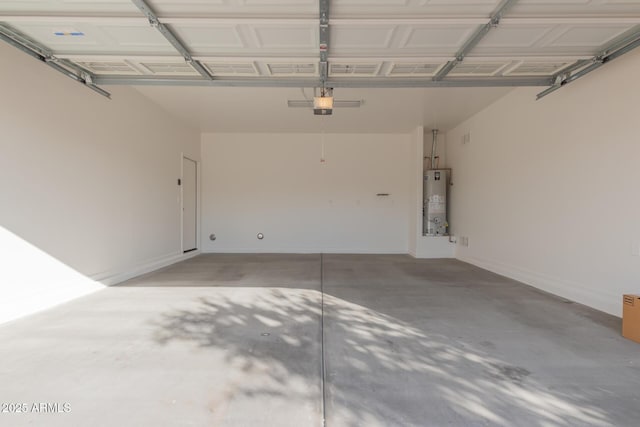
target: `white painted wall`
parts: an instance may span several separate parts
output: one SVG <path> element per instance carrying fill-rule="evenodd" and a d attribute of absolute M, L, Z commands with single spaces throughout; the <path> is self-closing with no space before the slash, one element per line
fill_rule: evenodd
<path fill-rule="evenodd" d="M 408 253 L 410 209 L 414 209 L 410 188 L 415 160 L 411 134 L 325 134 L 324 139 L 325 163 L 321 162 L 322 134 L 204 134 L 202 140 L 203 250 L 210 252 L 328 252 L 357 253 Z M 255 236 L 260 232 L 264 233 L 265 239 L 260 242 Z M 207 237 L 214 232 L 218 239 L 212 242 Z M 377 197 L 376 193 L 390 193 L 389 197 Z"/>
<path fill-rule="evenodd" d="M 447 134 L 447 159 L 455 177 L 451 221 L 454 233 L 458 236 L 457 257 L 548 291 L 616 315 L 621 314 L 621 295 L 626 292 L 640 292 L 640 123 L 638 119 L 640 52 L 634 52 L 536 102 L 537 89 L 517 89 Z M 472 141 L 464 146 L 460 139 L 469 131 Z M 460 246 L 460 236 L 469 236 L 469 247 Z"/>
<path fill-rule="evenodd" d="M 180 257 L 180 215 L 178 179 L 181 169 L 181 151 L 199 159 L 199 133 L 188 128 L 133 89 L 112 87 L 113 100 L 107 100 L 7 45 L 0 44 L 0 95 L 0 258 L 0 323 L 68 300 L 100 288 L 98 281 L 113 283 Z"/>

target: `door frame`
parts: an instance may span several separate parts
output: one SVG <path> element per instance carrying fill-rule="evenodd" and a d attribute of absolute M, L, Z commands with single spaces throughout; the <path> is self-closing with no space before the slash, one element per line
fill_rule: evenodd
<path fill-rule="evenodd" d="M 201 190 L 200 182 L 201 178 L 201 169 L 200 164 L 201 162 L 191 157 L 183 152 L 180 153 L 180 174 L 179 197 L 179 212 L 180 216 L 179 227 L 179 240 L 180 254 L 185 254 L 184 249 L 184 184 L 184 158 L 195 163 L 196 171 L 196 222 L 196 249 L 187 253 L 197 252 L 201 250 L 200 226 Z"/>

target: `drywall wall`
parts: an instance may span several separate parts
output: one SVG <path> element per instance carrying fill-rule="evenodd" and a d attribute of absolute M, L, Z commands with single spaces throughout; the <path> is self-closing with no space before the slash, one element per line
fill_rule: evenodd
<path fill-rule="evenodd" d="M 2 98 L 0 105 L 0 244 L 0 322 L 8 320 L 57 304 L 100 288 L 102 283 L 112 283 L 180 258 L 180 214 L 178 178 L 181 172 L 181 152 L 199 160 L 200 134 L 186 127 L 133 89 L 110 87 L 114 99 L 106 99 L 8 45 L 0 44 L 0 91 Z"/>
<path fill-rule="evenodd" d="M 564 297 L 616 315 L 621 314 L 621 297 L 624 292 L 640 292 L 640 166 L 640 123 L 638 116 L 640 52 L 633 52 L 536 102 L 535 96 L 539 89 L 525 88 L 515 90 L 447 134 L 447 158 L 455 179 L 452 195 L 452 228 L 458 238 L 457 257 Z M 460 245 L 462 236 L 468 237 L 468 247 Z M 464 134 L 470 134 L 470 142 L 463 143 Z"/>
<path fill-rule="evenodd" d="M 203 250 L 211 252 L 331 252 L 354 253 L 408 253 L 410 209 L 414 209 L 411 199 L 410 188 L 415 157 L 410 134 L 239 134 L 204 134 L 202 141 L 202 183 L 203 205 L 202 212 Z M 264 240 L 257 240 L 256 233 L 264 233 Z M 215 241 L 208 240 L 213 232 L 217 237 Z M 382 192 L 389 196 L 377 196 Z"/>

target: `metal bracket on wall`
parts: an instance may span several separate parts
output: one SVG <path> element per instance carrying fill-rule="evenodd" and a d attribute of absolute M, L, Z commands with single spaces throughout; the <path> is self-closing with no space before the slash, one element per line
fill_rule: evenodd
<path fill-rule="evenodd" d="M 111 94 L 97 86 L 95 83 L 95 76 L 90 72 L 68 60 L 56 58 L 48 49 L 15 30 L 4 24 L 0 24 L 0 39 L 29 55 L 68 77 L 107 98 L 111 98 Z"/>

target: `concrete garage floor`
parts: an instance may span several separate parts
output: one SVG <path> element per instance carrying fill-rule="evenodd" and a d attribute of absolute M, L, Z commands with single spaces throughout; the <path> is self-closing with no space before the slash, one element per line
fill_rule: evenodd
<path fill-rule="evenodd" d="M 69 403 L 70 413 L 0 414 L 0 425 L 93 426 L 321 426 L 324 413 L 327 426 L 640 426 L 640 345 L 621 338 L 619 319 L 543 293 L 521 284 L 455 260 L 419 260 L 397 255 L 204 255 L 0 327 L 0 403 Z"/>

